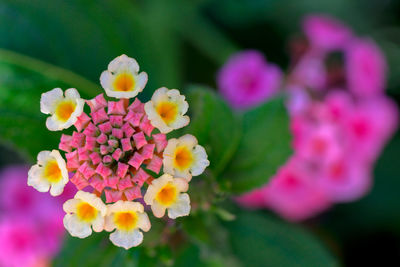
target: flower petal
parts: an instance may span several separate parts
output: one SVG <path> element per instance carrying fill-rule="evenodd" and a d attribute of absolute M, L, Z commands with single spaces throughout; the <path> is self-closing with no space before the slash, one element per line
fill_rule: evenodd
<path fill-rule="evenodd" d="M 41 96 L 40 103 L 40 109 L 42 113 L 47 114 L 53 114 L 55 110 L 56 104 L 59 100 L 63 99 L 63 91 L 59 88 L 55 88 L 51 90 L 42 94 Z"/>
<path fill-rule="evenodd" d="M 191 207 L 190 204 L 190 199 L 188 194 L 184 193 L 179 195 L 177 202 L 170 206 L 168 210 L 168 214 L 169 218 L 174 219 L 178 217 L 186 216 L 189 215 Z"/>
<path fill-rule="evenodd" d="M 75 214 L 66 214 L 63 219 L 64 225 L 66 229 L 71 235 L 75 237 L 84 238 L 89 236 L 92 234 L 92 230 L 89 224 L 80 221 Z"/>
<path fill-rule="evenodd" d="M 137 229 L 134 230 L 129 232 L 128 232 L 117 230 L 114 233 L 110 234 L 110 239 L 113 244 L 119 247 L 122 247 L 126 249 L 131 249 L 129 248 L 135 247 L 141 244 L 143 240 L 143 234 Z"/>

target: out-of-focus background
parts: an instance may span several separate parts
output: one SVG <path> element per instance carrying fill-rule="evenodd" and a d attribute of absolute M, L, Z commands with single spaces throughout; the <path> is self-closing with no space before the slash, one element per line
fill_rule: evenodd
<path fill-rule="evenodd" d="M 1 0 L 0 5 L 0 135 L 3 141 L 0 146 L 0 168 L 3 172 L 0 179 L 4 180 L 8 177 L 22 177 L 21 170 L 5 170 L 11 166 L 32 164 L 35 159 L 31 156 L 42 150 L 56 148 L 59 133 L 49 136 L 44 125 L 44 118 L 39 111 L 39 94 L 27 99 L 20 94 L 30 94 L 32 87 L 43 86 L 42 92 L 63 85 L 61 81 L 66 80 L 81 85 L 80 91 L 83 97 L 95 97 L 100 74 L 111 60 L 122 53 L 138 59 L 141 69 L 149 73 L 149 81 L 141 99 L 147 100 L 155 89 L 163 86 L 185 90 L 189 84 L 201 84 L 217 89 L 216 77 L 218 71 L 233 53 L 246 49 L 256 49 L 264 53 L 268 61 L 278 64 L 284 71 L 289 70 L 289 42 L 301 33 L 301 17 L 311 13 L 330 14 L 350 26 L 357 35 L 373 38 L 385 54 L 389 68 L 386 93 L 399 104 L 400 96 L 400 2 L 393 0 L 336 0 L 328 1 L 306 0 L 197 0 L 189 1 L 135 0 L 93 1 Z M 352 203 L 339 204 L 315 218 L 302 222 L 301 226 L 319 239 L 338 262 L 346 266 L 400 266 L 400 170 L 399 166 L 400 136 L 398 131 L 385 148 L 374 169 L 374 184 L 370 194 Z M 31 240 L 22 235 L 18 244 L 22 246 Z M 33 131 L 37 137 L 46 136 L 45 141 L 31 140 Z M 50 254 L 43 261 L 44 267 L 57 253 Z M 1 192 L 9 188 L 0 180 Z M 29 109 L 18 109 L 26 105 L 29 100 Z M 243 237 L 243 247 L 249 241 Z M 19 89 L 11 94 L 9 88 Z M 59 259 L 56 266 L 64 266 Z M 6 246 L 5 241 L 0 241 L 2 247 Z M 0 205 L 0 212 L 7 213 Z M 261 262 L 253 266 L 263 266 Z M 17 139 L 16 143 L 8 142 Z"/>

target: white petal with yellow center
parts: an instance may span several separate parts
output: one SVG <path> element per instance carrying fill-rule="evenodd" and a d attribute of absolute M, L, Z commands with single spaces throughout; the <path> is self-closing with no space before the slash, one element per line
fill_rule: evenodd
<path fill-rule="evenodd" d="M 63 91 L 59 88 L 55 88 L 52 90 L 42 94 L 40 104 L 42 113 L 53 115 L 47 118 L 46 123 L 47 128 L 52 131 L 56 131 L 68 128 L 76 122 L 78 117 L 82 114 L 84 105 L 84 100 L 80 98 L 78 91 L 74 88 L 67 89 L 64 97 Z"/>
<path fill-rule="evenodd" d="M 113 204 L 107 206 L 107 215 L 105 221 L 105 230 L 110 232 L 116 229 L 111 235 L 110 233 L 110 239 L 114 245 L 128 249 L 137 246 L 141 243 L 143 239 L 143 235 L 140 230 L 147 232 L 151 226 L 149 219 L 147 215 L 144 211 L 144 208 L 142 204 L 136 202 L 124 201 L 120 200 Z"/>
<path fill-rule="evenodd" d="M 78 191 L 73 199 L 66 201 L 63 206 L 64 211 L 67 213 L 64 218 L 64 225 L 68 232 L 73 236 L 81 238 L 84 238 L 92 234 L 92 229 L 96 232 L 101 232 L 104 228 L 104 219 L 107 212 L 107 208 L 100 198 L 94 194 L 82 191 Z"/>
<path fill-rule="evenodd" d="M 188 134 L 183 136 L 178 139 L 170 139 L 164 151 L 163 156 L 163 160 L 164 172 L 172 175 L 175 177 L 184 178 L 189 182 L 193 176 L 197 176 L 203 173 L 210 163 L 207 158 L 207 154 L 204 148 L 198 144 L 197 139 L 193 136 Z"/>
<path fill-rule="evenodd" d="M 54 150 L 50 151 L 42 151 L 38 154 L 37 159 L 37 164 L 31 167 L 28 173 L 28 180 L 27 184 L 33 187 L 40 192 L 48 192 L 50 189 L 50 194 L 53 196 L 58 196 L 63 192 L 65 185 L 69 180 L 65 161 L 62 157 L 58 150 Z"/>
<path fill-rule="evenodd" d="M 160 132 L 165 133 L 171 132 L 172 130 L 181 128 L 187 125 L 190 121 L 189 117 L 185 115 L 187 111 L 189 106 L 185 99 L 185 96 L 181 95 L 179 91 L 175 89 L 168 90 L 167 88 L 164 87 L 157 89 L 153 95 L 151 100 L 145 104 L 145 111 L 152 125 L 160 130 Z"/>
<path fill-rule="evenodd" d="M 174 219 L 178 217 L 186 216 L 189 215 L 191 209 L 189 195 L 185 193 L 186 194 L 180 194 L 177 201 L 172 205 L 170 207 L 168 210 L 168 214 L 169 218 Z"/>
<path fill-rule="evenodd" d="M 163 174 L 160 178 L 153 180 L 151 185 L 149 186 L 145 195 L 144 200 L 146 204 L 151 206 L 154 216 L 160 218 L 164 216 L 167 209 L 168 209 L 168 216 L 174 219 L 181 216 L 185 216 L 189 214 L 190 210 L 190 202 L 189 197 L 186 193 L 182 193 L 188 191 L 188 183 L 185 179 L 181 178 L 174 178 L 168 174 Z"/>
<path fill-rule="evenodd" d="M 110 62 L 107 70 L 102 73 L 100 77 L 100 82 L 106 93 L 109 97 L 122 98 L 132 98 L 134 97 L 143 90 L 147 82 L 148 78 L 147 74 L 144 72 L 139 73 L 139 66 L 136 60 L 125 55 L 121 55 Z"/>

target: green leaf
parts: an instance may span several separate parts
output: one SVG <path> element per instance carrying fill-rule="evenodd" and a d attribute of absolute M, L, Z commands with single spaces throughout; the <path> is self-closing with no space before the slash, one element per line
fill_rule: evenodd
<path fill-rule="evenodd" d="M 210 162 L 210 167 L 214 172 L 217 177 L 226 166 L 236 150 L 238 146 L 241 134 L 240 122 L 237 117 L 223 100 L 214 92 L 208 89 L 197 86 L 191 88 L 186 96 L 189 103 L 189 113 L 191 121 L 188 127 L 183 129 L 185 133 L 193 134 L 198 140 L 200 145 L 205 146 Z"/>
<path fill-rule="evenodd" d="M 283 97 L 278 97 L 254 109 L 247 112 L 243 115 L 243 133 L 239 147 L 233 159 L 228 166 L 224 174 L 224 178 L 230 185 L 233 192 L 240 193 L 245 192 L 262 185 L 268 182 L 269 178 L 274 174 L 279 166 L 283 165 L 291 152 L 290 145 L 291 141 L 289 127 L 289 119 L 284 104 Z"/>
<path fill-rule="evenodd" d="M 241 211 L 238 215 L 238 219 L 232 222 L 225 223 L 229 230 L 233 251 L 239 260 L 240 259 L 244 266 L 261 267 L 302 266 L 306 267 L 311 266 L 338 266 L 338 264 L 319 242 L 310 234 L 298 226 L 281 221 L 265 214 Z"/>
<path fill-rule="evenodd" d="M 46 115 L 40 113 L 40 94 L 55 87 L 59 87 L 66 89 L 72 87 L 76 87 L 79 91 L 82 97 L 92 97 L 103 91 L 100 87 L 85 79 L 71 72 L 51 65 L 31 58 L 8 51 L 0 49 L 0 84 L 0 139 L 4 142 L 11 144 L 18 148 L 26 158 L 31 159 L 35 158 L 38 152 L 42 150 L 57 148 L 60 132 L 52 132 L 48 131 L 45 125 Z"/>

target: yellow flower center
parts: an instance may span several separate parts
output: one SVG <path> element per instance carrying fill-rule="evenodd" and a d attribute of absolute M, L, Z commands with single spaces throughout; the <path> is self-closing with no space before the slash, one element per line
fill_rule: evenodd
<path fill-rule="evenodd" d="M 135 81 L 132 75 L 128 73 L 122 73 L 118 75 L 114 81 L 114 87 L 116 91 L 126 92 L 131 91 L 134 89 L 135 85 Z"/>
<path fill-rule="evenodd" d="M 176 201 L 177 194 L 178 193 L 176 187 L 169 183 L 168 183 L 158 192 L 156 196 L 156 200 L 160 203 L 165 206 L 169 206 Z"/>
<path fill-rule="evenodd" d="M 138 216 L 135 212 L 129 211 L 125 211 L 127 212 L 119 212 L 114 215 L 114 221 L 118 229 L 122 230 L 127 231 L 134 229 L 136 227 L 138 220 Z"/>
<path fill-rule="evenodd" d="M 69 100 L 59 103 L 56 109 L 55 113 L 59 121 L 65 122 L 70 118 L 71 114 L 75 111 L 76 105 L 73 101 Z"/>
<path fill-rule="evenodd" d="M 97 216 L 98 210 L 91 205 L 85 202 L 81 202 L 83 203 L 78 204 L 77 209 L 77 215 L 79 219 L 86 222 L 90 222 L 94 220 Z"/>
<path fill-rule="evenodd" d="M 45 166 L 44 171 L 44 175 L 47 180 L 52 183 L 56 183 L 60 181 L 62 178 L 62 174 L 60 169 L 56 160 L 49 160 Z"/>
<path fill-rule="evenodd" d="M 185 146 L 180 146 L 182 147 L 178 147 L 175 151 L 174 163 L 175 167 L 179 168 L 180 170 L 184 170 L 188 169 L 191 165 L 193 161 L 193 155 L 191 151 Z"/>
<path fill-rule="evenodd" d="M 178 114 L 178 108 L 177 104 L 170 102 L 162 102 L 158 104 L 157 108 L 157 112 L 161 117 L 166 124 L 173 122 Z"/>

